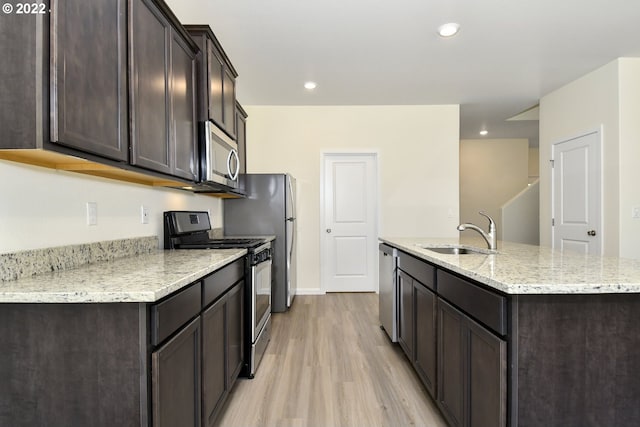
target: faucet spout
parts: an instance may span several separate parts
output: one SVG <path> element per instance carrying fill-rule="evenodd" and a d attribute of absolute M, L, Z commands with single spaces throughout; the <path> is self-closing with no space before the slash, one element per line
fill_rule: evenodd
<path fill-rule="evenodd" d="M 488 249 L 493 250 L 497 250 L 497 236 L 496 227 L 495 223 L 492 218 L 482 211 L 480 211 L 479 214 L 486 217 L 489 221 L 489 230 L 490 231 L 486 232 L 479 227 L 471 223 L 462 223 L 456 228 L 460 231 L 464 231 L 468 229 L 474 230 L 480 234 L 484 239 L 488 245 Z"/>

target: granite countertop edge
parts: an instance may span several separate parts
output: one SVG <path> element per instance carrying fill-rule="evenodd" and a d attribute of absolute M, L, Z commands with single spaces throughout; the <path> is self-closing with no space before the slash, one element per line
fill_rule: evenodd
<path fill-rule="evenodd" d="M 611 257 L 605 257 L 558 251 L 546 247 L 499 241 L 497 254 L 472 254 L 458 255 L 442 254 L 427 250 L 429 246 L 486 248 L 486 244 L 480 239 L 433 238 L 380 237 L 379 240 L 414 256 L 488 286 L 505 294 L 605 294 L 640 293 L 640 260 Z"/>
<path fill-rule="evenodd" d="M 0 282 L 0 303 L 150 303 L 155 302 L 246 255 L 247 249 L 204 249 L 202 250 L 160 250 L 147 254 L 141 254 L 130 257 L 84 265 L 71 269 L 44 273 L 11 281 Z"/>

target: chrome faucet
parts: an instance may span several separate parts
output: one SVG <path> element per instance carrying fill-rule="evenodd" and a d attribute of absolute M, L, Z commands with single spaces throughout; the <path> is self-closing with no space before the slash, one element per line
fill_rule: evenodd
<path fill-rule="evenodd" d="M 456 228 L 460 231 L 464 231 L 467 229 L 471 229 L 476 231 L 481 234 L 488 246 L 488 249 L 493 250 L 497 250 L 497 236 L 496 227 L 495 223 L 492 218 L 482 211 L 480 211 L 479 214 L 485 217 L 489 220 L 489 232 L 487 233 L 479 227 L 475 225 L 470 223 L 465 223 L 461 224 Z"/>

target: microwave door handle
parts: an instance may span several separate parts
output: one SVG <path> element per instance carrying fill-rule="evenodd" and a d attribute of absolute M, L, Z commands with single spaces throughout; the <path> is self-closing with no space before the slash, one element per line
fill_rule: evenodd
<path fill-rule="evenodd" d="M 229 153 L 227 159 L 227 169 L 229 176 L 230 179 L 234 181 L 237 179 L 239 171 L 239 158 L 237 153 L 236 150 L 232 149 Z M 236 167 L 234 171 L 231 170 L 231 161 L 232 157 L 236 157 L 235 158 Z"/>

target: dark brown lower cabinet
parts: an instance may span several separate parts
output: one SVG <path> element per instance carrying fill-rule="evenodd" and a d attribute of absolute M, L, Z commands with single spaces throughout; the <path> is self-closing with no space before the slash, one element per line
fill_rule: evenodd
<path fill-rule="evenodd" d="M 52 427 L 84 426 L 101 427 L 132 427 L 149 426 L 151 417 L 147 413 L 147 406 L 141 403 L 151 399 L 147 394 L 147 350 L 139 347 L 146 337 L 146 321 L 139 327 L 141 319 L 146 318 L 147 304 L 124 303 L 102 304 L 63 303 L 57 304 L 0 304 L 0 426 L 23 427 L 43 426 Z"/>
<path fill-rule="evenodd" d="M 202 314 L 203 329 L 203 423 L 207 426 L 212 424 L 226 396 L 225 359 L 225 342 L 226 316 L 227 307 L 226 301 L 223 299 L 215 303 Z"/>
<path fill-rule="evenodd" d="M 0 426 L 23 427 L 39 426 L 56 427 L 79 426 L 106 427 L 175 427 L 211 426 L 244 364 L 243 332 L 244 257 L 159 301 L 151 303 L 110 303 L 0 304 Z"/>
<path fill-rule="evenodd" d="M 437 319 L 436 304 L 437 298 L 434 292 L 416 280 L 413 280 L 415 304 L 414 306 L 415 318 L 415 355 L 414 366 L 420 378 L 430 394 L 434 399 L 436 396 L 436 317 Z"/>
<path fill-rule="evenodd" d="M 477 427 L 492 426 L 498 427 L 506 425 L 506 342 L 493 334 L 466 315 L 438 297 L 438 393 L 437 403 L 449 425 Z"/>
<path fill-rule="evenodd" d="M 159 427 L 200 427 L 200 421 L 200 316 L 186 326 L 176 335 L 152 354 L 152 389 L 153 427 Z"/>
<path fill-rule="evenodd" d="M 638 426 L 640 418 L 640 383 L 637 379 L 640 368 L 638 325 L 640 321 L 640 293 L 590 294 L 506 295 L 461 274 L 420 259 L 399 250 L 398 284 L 399 343 L 450 426 L 479 427 L 535 427 Z M 435 344 L 432 335 L 434 318 L 436 323 Z M 436 394 L 432 393 L 434 377 Z M 435 359 L 436 375 L 432 375 Z"/>
<path fill-rule="evenodd" d="M 240 281 L 222 297 L 202 313 L 202 340 L 203 350 L 202 354 L 203 372 L 203 409 L 202 414 L 204 426 L 213 426 L 217 416 L 242 367 L 244 360 L 242 322 L 244 281 Z"/>
<path fill-rule="evenodd" d="M 409 359 L 413 361 L 414 357 L 413 352 L 414 330 L 413 307 L 413 278 L 401 270 L 398 270 L 399 313 L 398 334 L 398 342 Z"/>
<path fill-rule="evenodd" d="M 469 370 L 468 375 L 470 400 L 469 405 L 469 426 L 495 426 L 500 427 L 506 425 L 506 407 L 507 403 L 506 392 L 507 371 L 506 354 L 507 343 L 489 332 L 485 328 L 472 321 L 468 321 L 468 350 L 467 355 L 469 362 Z"/>
<path fill-rule="evenodd" d="M 465 412 L 466 398 L 464 378 L 465 374 L 464 339 L 464 315 L 438 298 L 438 395 L 437 403 L 443 414 L 451 426 L 465 426 Z"/>
<path fill-rule="evenodd" d="M 229 291 L 227 298 L 227 314 L 229 319 L 227 330 L 228 344 L 227 373 L 227 380 L 228 388 L 231 389 L 235 381 L 239 375 L 244 363 L 244 301 L 244 282 L 241 282 Z"/>

